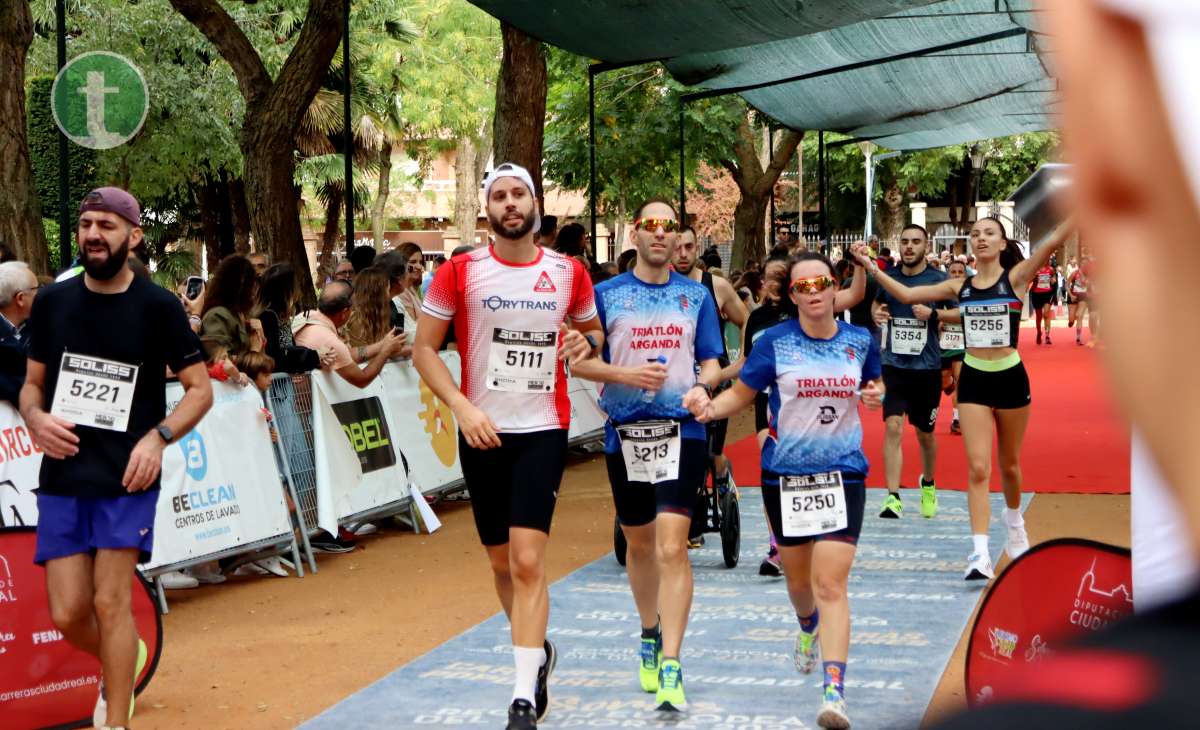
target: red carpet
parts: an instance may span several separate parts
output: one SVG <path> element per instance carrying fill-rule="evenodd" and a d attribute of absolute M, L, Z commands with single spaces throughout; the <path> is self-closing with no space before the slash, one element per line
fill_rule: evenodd
<path fill-rule="evenodd" d="M 1115 413 L 1099 359 L 1101 355 L 1091 348 L 1076 346 L 1072 332 L 1063 327 L 1053 346 L 1034 345 L 1035 330 L 1022 328 L 1020 350 L 1031 378 L 1033 398 L 1032 412 L 1021 455 L 1026 492 L 1107 493 L 1129 493 L 1130 449 L 1127 427 Z M 940 488 L 963 490 L 966 485 L 966 458 L 960 437 L 948 434 L 953 408 L 950 398 L 943 399 L 936 431 L 939 449 L 937 482 Z M 880 412 L 862 411 L 866 452 L 871 465 L 868 486 L 884 486 L 882 447 L 884 429 Z M 726 448 L 739 482 L 755 485 L 759 478 L 759 451 L 753 435 Z M 904 462 L 901 484 L 906 487 L 916 486 L 920 470 L 920 454 L 912 428 L 906 424 L 903 446 Z M 992 490 L 999 491 L 998 468 L 993 464 Z"/>

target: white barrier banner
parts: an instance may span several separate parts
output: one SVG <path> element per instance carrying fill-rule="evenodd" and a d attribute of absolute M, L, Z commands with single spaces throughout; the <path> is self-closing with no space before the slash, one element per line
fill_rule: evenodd
<path fill-rule="evenodd" d="M 379 377 L 363 388 L 352 386 L 335 373 L 314 371 L 312 375 L 313 389 L 313 428 L 317 490 L 318 526 L 336 536 L 340 518 L 360 513 L 401 499 L 408 495 L 408 470 L 395 444 L 397 429 L 388 413 L 388 395 Z"/>
<path fill-rule="evenodd" d="M 213 381 L 214 405 L 197 426 L 163 451 L 162 486 L 157 504 L 153 556 L 146 569 L 178 563 L 262 540 L 289 535 L 292 529 L 282 483 L 273 456 L 270 432 L 263 410 L 263 400 L 257 389 Z M 169 383 L 166 389 L 168 412 L 173 411 L 184 394 L 181 384 Z"/>
<path fill-rule="evenodd" d="M 603 428 L 607 420 L 607 416 L 598 405 L 599 395 L 597 387 L 593 382 L 581 379 L 569 378 L 568 383 L 568 392 L 571 404 L 571 417 L 568 435 L 569 440 L 573 441 Z"/>
<path fill-rule="evenodd" d="M 381 374 L 394 443 L 408 469 L 409 480 L 423 492 L 433 491 L 442 486 L 462 479 L 457 425 L 450 407 L 438 399 L 419 376 L 410 362 L 386 364 Z M 460 382 L 461 364 L 457 351 L 444 351 L 440 353 L 456 384 Z"/>
<path fill-rule="evenodd" d="M 37 489 L 42 452 L 35 444 L 22 418 L 16 409 L 6 402 L 0 402 L 0 526 L 35 526 L 38 520 L 36 497 L 33 490 Z"/>

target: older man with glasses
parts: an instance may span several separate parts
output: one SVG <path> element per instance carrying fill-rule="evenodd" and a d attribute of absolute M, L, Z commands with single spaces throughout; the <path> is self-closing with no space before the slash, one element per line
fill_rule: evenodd
<path fill-rule="evenodd" d="M 0 263 L 0 399 L 17 407 L 19 398 L 19 393 L 25 379 L 26 369 L 28 334 L 25 325 L 29 318 L 39 285 L 36 277 L 26 263 L 16 261 Z"/>

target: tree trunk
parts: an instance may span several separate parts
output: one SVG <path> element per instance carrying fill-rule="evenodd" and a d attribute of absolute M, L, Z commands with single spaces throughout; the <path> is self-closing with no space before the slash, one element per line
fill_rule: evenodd
<path fill-rule="evenodd" d="M 340 222 L 340 213 L 343 207 L 345 197 L 341 187 L 329 187 L 328 192 L 328 201 L 326 207 L 326 217 L 322 240 L 322 246 L 318 259 L 318 281 L 323 282 L 332 275 L 339 234 L 341 233 Z"/>
<path fill-rule="evenodd" d="M 195 189 L 200 218 L 204 254 L 206 258 L 207 270 L 210 274 L 214 272 L 221 258 L 220 249 L 220 222 L 219 205 L 214 199 L 215 195 L 213 181 L 205 179 L 201 184 L 197 185 Z"/>
<path fill-rule="evenodd" d="M 720 162 L 730 173 L 739 188 L 741 195 L 734 214 L 734 238 L 731 261 L 725 263 L 729 271 L 742 268 L 750 261 L 761 261 L 766 253 L 765 219 L 775 184 L 803 138 L 803 132 L 787 129 L 778 139 L 772 161 L 765 169 L 761 166 L 754 133 L 747 115 L 741 118 L 733 148 L 734 160 L 724 159 Z"/>
<path fill-rule="evenodd" d="M 8 245 L 19 259 L 26 262 L 36 273 L 50 273 L 47 248 L 40 205 L 34 185 L 28 142 L 25 94 L 25 61 L 33 36 L 33 23 L 28 0 L 0 0 L 0 67 L 5 70 L 0 76 L 0 240 Z"/>
<path fill-rule="evenodd" d="M 616 215 L 614 226 L 610 235 L 614 235 L 615 241 L 614 248 L 618 257 L 624 250 L 624 246 L 626 235 L 627 201 L 624 193 L 620 193 L 618 197 Z"/>
<path fill-rule="evenodd" d="M 528 36 L 509 24 L 502 22 L 503 57 L 496 87 L 496 99 L 493 135 L 496 165 L 509 162 L 526 167 L 535 183 L 539 209 L 544 212 L 544 194 L 542 184 L 543 135 L 544 129 L 547 86 L 547 74 L 544 51 L 541 42 Z"/>
<path fill-rule="evenodd" d="M 476 175 L 477 163 L 480 152 L 470 135 L 460 135 L 456 141 L 455 178 L 456 186 L 454 220 L 461 245 L 474 245 L 479 211 L 479 181 Z"/>
<path fill-rule="evenodd" d="M 388 198 L 390 194 L 390 177 L 392 166 L 392 146 L 391 141 L 385 138 L 379 153 L 379 159 L 380 165 L 376 198 L 373 204 L 371 214 L 372 230 L 375 248 L 378 253 L 382 252 L 384 243 L 384 214 Z"/>
<path fill-rule="evenodd" d="M 172 5 L 213 44 L 233 70 L 246 105 L 239 145 L 243 155 L 248 209 L 257 249 L 266 252 L 273 261 L 290 261 L 295 268 L 300 286 L 300 307 L 310 307 L 315 304 L 314 288 L 303 283 L 312 279 L 299 216 L 298 194 L 293 181 L 295 136 L 304 114 L 319 88 L 341 39 L 343 0 L 309 0 L 305 18 L 291 51 L 273 80 L 256 49 L 218 0 L 170 0 Z"/>
<path fill-rule="evenodd" d="M 734 239 L 731 255 L 731 261 L 723 262 L 727 273 L 745 267 L 746 263 L 752 260 L 761 260 L 766 252 L 768 240 L 765 235 L 764 218 L 768 214 L 769 197 L 754 198 L 743 195 L 734 210 Z"/>
<path fill-rule="evenodd" d="M 232 217 L 234 248 L 235 253 L 245 255 L 251 252 L 250 240 L 251 224 L 243 179 L 239 178 L 228 179 L 229 199 Z"/>
<path fill-rule="evenodd" d="M 883 197 L 883 205 L 879 208 L 880 230 L 885 240 L 898 238 L 904 224 L 904 217 L 902 209 L 904 199 L 904 195 L 898 181 L 894 178 L 886 186 Z"/>

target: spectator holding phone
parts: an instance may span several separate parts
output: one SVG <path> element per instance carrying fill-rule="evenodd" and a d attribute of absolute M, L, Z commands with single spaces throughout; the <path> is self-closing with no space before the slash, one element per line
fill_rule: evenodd
<path fill-rule="evenodd" d="M 297 344 L 319 351 L 327 347 L 332 349 L 334 354 L 331 364 L 323 368 L 331 369 L 350 384 L 360 388 L 365 387 L 373 381 L 389 358 L 399 356 L 405 344 L 403 338 L 392 330 L 388 330 L 381 341 L 370 346 L 357 348 L 367 359 L 367 364 L 360 368 L 350 347 L 340 338 L 338 331 L 347 323 L 351 316 L 354 287 L 343 281 L 331 281 L 320 294 L 317 310 L 303 313 L 295 337 Z"/>
<path fill-rule="evenodd" d="M 259 288 L 255 316 L 260 321 L 265 341 L 263 351 L 275 361 L 271 369 L 289 373 L 300 373 L 310 371 L 333 363 L 333 350 L 328 348 L 320 351 L 296 345 L 290 323 L 294 312 L 297 291 L 294 267 L 287 261 L 269 267 L 263 275 Z"/>
<path fill-rule="evenodd" d="M 355 278 L 352 299 L 352 312 L 344 330 L 346 342 L 355 350 L 355 360 L 361 362 L 369 360 L 389 332 L 394 330 L 403 343 L 399 355 L 404 358 L 411 356 L 411 346 L 401 329 L 393 328 L 389 301 L 390 280 L 387 272 L 380 267 L 372 266 L 360 272 Z"/>

